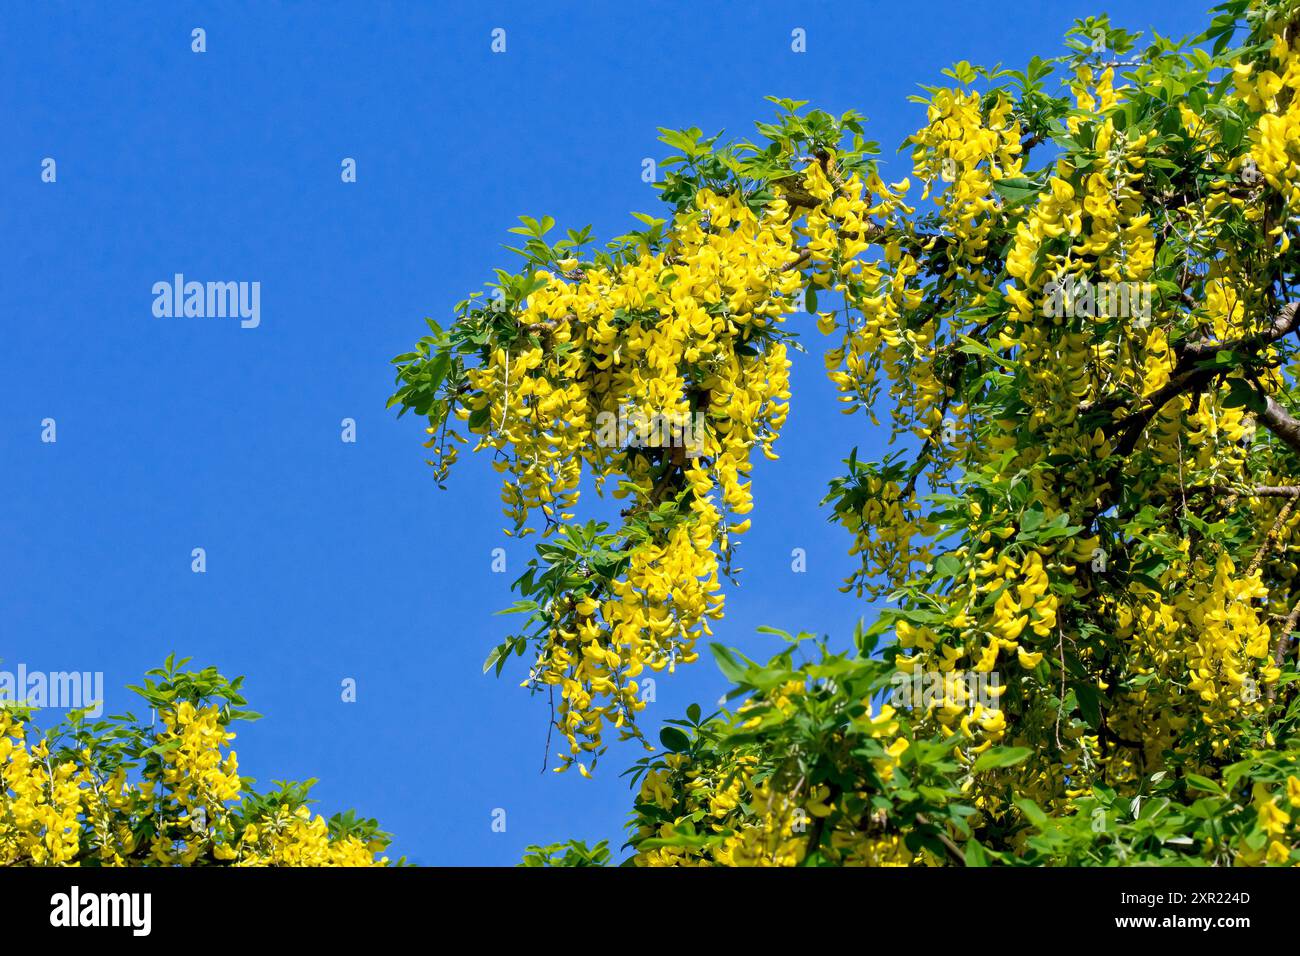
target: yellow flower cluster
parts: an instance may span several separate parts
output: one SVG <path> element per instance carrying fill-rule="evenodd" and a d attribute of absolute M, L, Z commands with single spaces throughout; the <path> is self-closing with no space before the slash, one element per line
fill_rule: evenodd
<path fill-rule="evenodd" d="M 1166 577 L 1181 582 L 1175 594 L 1163 596 L 1152 589 L 1141 589 L 1119 605 L 1116 616 L 1121 638 L 1132 643 L 1136 657 L 1133 671 L 1144 678 L 1142 685 L 1118 699 L 1115 722 L 1121 733 L 1146 742 L 1148 752 L 1154 755 L 1171 745 L 1174 735 L 1194 719 L 1211 731 L 1210 747 L 1215 754 L 1227 753 L 1241 735 L 1241 717 L 1262 712 L 1265 687 L 1277 680 L 1280 672 L 1269 656 L 1272 635 L 1259 601 L 1268 595 L 1257 571 L 1239 570 L 1226 553 L 1212 566 L 1199 561 L 1172 566 Z M 1167 679 L 1154 685 L 1144 679 L 1156 674 Z M 1185 682 L 1189 694 L 1173 690 Z M 1159 697 L 1151 689 L 1159 686 Z"/>
<path fill-rule="evenodd" d="M 840 590 L 876 594 L 909 579 L 915 565 L 927 563 L 932 552 L 924 537 L 933 531 L 933 526 L 922 518 L 920 503 L 914 493 L 904 500 L 903 489 L 898 483 L 870 474 L 863 481 L 861 506 L 841 510 L 838 521 L 854 536 L 849 555 L 860 559 L 860 564 Z"/>
<path fill-rule="evenodd" d="M 956 277 L 970 281 L 970 285 L 946 284 L 942 292 L 946 299 L 955 300 L 959 295 L 985 295 L 993 286 L 981 268 L 989 252 L 989 235 L 1001 217 L 1001 202 L 994 188 L 994 182 L 1023 175 L 1022 124 L 1012 117 L 1013 101 L 1001 94 L 987 102 L 977 91 L 938 90 L 928 105 L 927 125 L 911 137 L 915 175 L 925 183 L 924 196 L 929 196 L 937 181 L 945 186 L 933 196 L 939 208 L 944 236 L 951 241 L 947 278 Z"/>
<path fill-rule="evenodd" d="M 353 836 L 332 838 L 325 820 L 301 806 L 237 827 L 246 809 L 234 751 L 221 752 L 234 735 L 224 728 L 217 706 L 196 707 L 187 702 L 159 712 L 165 729 L 157 735 L 158 769 L 132 780 L 122 767 L 107 776 L 97 770 L 93 752 L 85 748 L 75 759 L 54 764 L 46 741 L 29 742 L 26 722 L 15 713 L 0 708 L 0 865 L 185 865 L 215 861 L 244 866 L 365 866 L 386 864 L 387 859 L 375 860 L 374 849 Z"/>
<path fill-rule="evenodd" d="M 1293 213 L 1300 209 L 1300 95 L 1300 37 L 1287 36 L 1295 30 L 1282 25 L 1273 36 L 1268 63 L 1260 68 L 1244 63 L 1235 66 L 1236 87 L 1239 95 L 1250 109 L 1261 114 L 1252 133 L 1250 158 L 1271 188 L 1284 197 L 1288 208 Z M 1274 233 L 1280 240 L 1280 251 L 1286 252 L 1290 243 L 1284 222 L 1275 228 Z"/>
<path fill-rule="evenodd" d="M 659 808 L 673 817 L 673 822 L 639 826 L 635 840 L 670 839 L 683 825 L 691 826 L 708 840 L 700 844 L 639 847 L 634 864 L 645 867 L 724 866 L 771 867 L 800 865 L 808 854 L 810 831 L 831 815 L 839 802 L 824 785 L 804 794 L 788 792 L 769 780 L 753 780 L 756 757 L 739 757 L 734 765 L 705 772 L 692 767 L 684 755 L 671 755 L 666 758 L 669 769 L 651 771 L 643 780 L 639 795 L 640 804 Z M 823 853 L 838 866 L 905 866 L 932 862 L 926 852 L 914 853 L 906 848 L 901 837 L 878 826 L 868 833 L 841 820 L 829 829 L 823 842 Z M 906 740 L 899 740 L 891 748 L 897 753 L 906 748 Z M 680 795 L 673 790 L 675 782 L 680 788 Z"/>
<path fill-rule="evenodd" d="M 1039 667 L 1045 648 L 1054 644 L 1059 599 L 1052 589 L 1052 574 L 1069 581 L 1077 569 L 1076 556 L 1089 553 L 1096 545 L 1095 539 L 1069 543 L 1063 551 L 1032 550 L 1018 560 L 1010 553 L 991 547 L 975 555 L 976 562 L 954 592 L 951 611 L 941 628 L 918 626 L 901 619 L 895 626 L 898 645 L 903 651 L 895 661 L 900 672 L 935 671 L 950 678 L 950 685 L 934 706 L 924 708 L 947 734 L 959 732 L 972 739 L 977 729 L 984 732 L 981 744 L 970 749 L 976 754 L 1001 739 L 1006 727 L 1003 711 L 974 703 L 960 686 L 965 672 L 988 675 L 1003 666 L 1012 654 L 1018 667 L 1029 672 Z M 993 540 L 993 532 L 985 532 L 985 544 Z M 1006 527 L 1001 534 L 1008 538 L 1014 529 Z M 1005 687 L 989 692 L 997 697 Z"/>
<path fill-rule="evenodd" d="M 1300 779 L 1288 775 L 1284 792 L 1275 792 L 1264 782 L 1255 783 L 1252 794 L 1253 804 L 1257 816 L 1255 829 L 1243 835 L 1238 842 L 1237 865 L 1254 866 L 1263 864 L 1282 865 L 1292 864 L 1292 850 L 1300 840 L 1300 822 L 1295 811 L 1300 807 Z"/>
<path fill-rule="evenodd" d="M 479 437 L 479 446 L 497 452 L 507 514 L 524 535 L 532 511 L 541 510 L 549 532 L 571 516 L 585 464 L 600 486 L 614 477 L 629 521 L 667 504 L 680 503 L 672 523 L 628 537 L 626 572 L 604 594 L 587 595 L 568 609 L 555 611 L 548 641 L 525 684 L 557 686 L 560 696 L 556 724 L 570 745 L 560 770 L 603 747 L 602 729 L 609 723 L 627 736 L 640 703 L 636 679 L 646 667 L 656 672 L 695 659 L 694 644 L 723 609 L 718 564 L 730 554 L 730 536 L 748 530 L 752 498 L 747 479 L 756 447 L 769 457 L 787 414 L 789 358 L 775 331 L 801 285 L 788 206 L 780 199 L 755 212 L 736 195 L 723 197 L 705 190 L 674 221 L 663 249 L 618 265 L 578 268 L 575 260 L 565 261 L 559 274 L 538 273 L 539 286 L 516 319 L 529 336 L 512 348 L 497 348 L 483 365 L 468 372 L 472 393 L 460 414 Z M 667 423 L 667 440 L 636 449 L 606 426 L 615 421 Z"/>
<path fill-rule="evenodd" d="M 827 828 L 827 820 L 844 805 L 845 797 L 822 785 L 809 789 L 800 781 L 791 786 L 772 777 L 755 776 L 759 759 L 753 754 L 733 754 L 719 765 L 698 766 L 685 754 L 668 754 L 658 768 L 648 770 L 640 783 L 639 804 L 657 809 L 658 823 L 648 823 L 645 813 L 633 839 L 638 846 L 635 864 L 650 867 L 723 865 L 764 867 L 800 865 L 808 854 L 810 833 Z M 900 866 L 931 862 L 927 854 L 908 851 L 898 833 L 885 830 L 881 819 L 867 831 L 855 826 L 841 812 L 821 839 L 823 855 L 839 866 Z M 891 705 L 875 710 L 869 699 L 854 722 L 857 734 L 886 743 L 883 755 L 871 762 L 880 779 L 890 781 L 908 744 Z M 793 715 L 807 688 L 802 680 L 790 680 L 770 694 L 769 704 L 786 718 Z M 654 840 L 670 840 L 685 828 L 702 838 L 687 844 L 658 845 Z M 851 795 L 860 806 L 868 802 L 866 792 Z M 742 722 L 743 727 L 756 726 L 763 718 L 756 716 Z M 759 704 L 753 700 L 740 709 L 739 717 Z"/>
<path fill-rule="evenodd" d="M 27 863 L 34 865 L 59 865 L 74 860 L 78 854 L 82 805 L 82 779 L 75 764 L 67 762 L 54 766 L 44 740 L 28 747 L 24 725 L 0 708 L 0 865 Z"/>
<path fill-rule="evenodd" d="M 165 731 L 158 736 L 164 763 L 161 780 L 167 793 L 167 801 L 174 805 L 177 820 L 201 834 L 210 828 L 220 831 L 228 825 L 227 803 L 238 799 L 242 786 L 237 770 L 237 755 L 231 750 L 222 759 L 222 748 L 236 736 L 222 725 L 218 708 L 214 706 L 197 709 L 189 702 L 182 702 L 175 711 L 165 711 L 161 716 Z M 160 862 L 168 862 L 171 850 L 160 837 L 154 846 Z M 203 842 L 196 839 L 187 846 L 188 864 L 203 848 Z"/>
<path fill-rule="evenodd" d="M 307 807 L 299 806 L 289 813 L 280 812 L 260 822 L 245 827 L 236 846 L 227 849 L 228 857 L 218 852 L 218 859 L 228 858 L 243 866 L 330 867 L 367 867 L 386 864 L 386 858 L 376 861 L 373 849 L 354 836 L 337 839 L 331 838 L 326 821 L 319 815 L 312 816 Z"/>

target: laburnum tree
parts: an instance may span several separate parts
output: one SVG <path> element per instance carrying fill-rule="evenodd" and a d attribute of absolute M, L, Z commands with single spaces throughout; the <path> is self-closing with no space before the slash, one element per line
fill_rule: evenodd
<path fill-rule="evenodd" d="M 33 709 L 16 700 L 0 702 L 0 866 L 290 866 L 294 867 L 387 865 L 387 858 L 378 856 L 391 842 L 375 820 L 358 818 L 352 810 L 326 818 L 311 814 L 309 792 L 315 782 L 277 782 L 275 790 L 258 794 L 238 771 L 238 757 L 230 747 L 235 723 L 258 719 L 241 693 L 243 678 L 228 680 L 212 667 L 193 671 L 173 656 L 145 675 L 143 686 L 132 687 L 153 714 L 147 722 L 129 713 L 94 719 L 85 709 L 72 711 L 65 721 L 43 732 L 35 725 Z"/>
<path fill-rule="evenodd" d="M 923 87 L 924 124 L 909 140 L 911 176 L 884 182 L 859 114 L 831 115 L 785 99 L 754 142 L 665 130 L 664 215 L 598 249 L 586 228 L 553 242 L 551 218 L 522 220 L 522 268 L 461 303 L 449 329 L 437 324 L 398 364 L 397 405 L 426 417 L 439 483 L 463 444 L 492 454 L 512 535 L 541 530 L 536 557 L 516 585 L 525 626 L 491 653 L 486 670 L 525 656 L 526 686 L 550 696 L 562 768 L 589 774 L 615 734 L 655 750 L 635 764 L 629 862 L 641 865 L 1291 864 L 1300 860 L 1300 750 L 1295 633 L 1300 615 L 1300 393 L 1297 389 L 1296 239 L 1300 215 L 1300 1 L 1230 0 L 1199 37 L 1145 41 L 1099 17 L 1075 22 L 1061 55 L 1014 70 L 954 65 L 945 86 Z M 839 643 L 798 633 L 766 664 L 711 646 L 732 688 L 722 711 L 668 722 L 655 749 L 639 723 L 638 677 L 694 661 L 723 614 L 723 582 L 753 506 L 748 478 L 759 454 L 771 457 L 787 415 L 789 348 L 815 326 L 844 411 L 889 434 L 892 451 L 877 462 L 850 456 L 823 503 L 853 539 L 847 589 L 894 603 Z M 610 853 L 576 844 L 530 848 L 527 864 L 601 865 Z M 622 505 L 617 525 L 576 518 L 582 481 Z M 609 421 L 699 423 L 701 427 L 654 431 L 609 432 Z"/>

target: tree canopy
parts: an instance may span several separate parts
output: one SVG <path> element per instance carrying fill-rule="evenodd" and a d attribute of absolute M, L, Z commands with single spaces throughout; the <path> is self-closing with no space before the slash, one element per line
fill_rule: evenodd
<path fill-rule="evenodd" d="M 664 129 L 663 212 L 601 247 L 586 228 L 557 237 L 550 217 L 521 219 L 518 268 L 460 303 L 448 329 L 437 323 L 398 364 L 395 404 L 427 417 L 431 462 L 441 483 L 464 445 L 492 454 L 511 535 L 540 532 L 534 561 L 515 584 L 525 625 L 492 652 L 485 670 L 525 657 L 525 686 L 551 694 L 562 768 L 589 774 L 616 736 L 657 750 L 636 765 L 630 844 L 637 865 L 1279 863 L 1300 861 L 1295 629 L 1300 615 L 1297 348 L 1296 249 L 1300 207 L 1300 2 L 1230 0 L 1197 37 L 1147 40 L 1097 17 L 1075 22 L 1062 53 L 1015 70 L 958 63 L 916 98 L 924 120 L 907 142 L 912 175 L 886 183 L 859 114 L 832 115 L 785 98 L 751 141 Z M 734 543 L 760 516 L 748 480 L 758 454 L 774 457 L 788 410 L 788 351 L 816 328 L 843 411 L 888 432 L 891 452 L 874 462 L 850 453 L 823 502 L 850 537 L 847 589 L 894 603 L 840 646 L 800 633 L 766 664 L 711 644 L 732 689 L 726 709 L 668 722 L 655 749 L 639 721 L 638 677 L 693 662 L 721 620 Z M 577 517 L 583 477 L 623 504 L 617 527 Z M 605 852 L 537 847 L 528 862 L 603 862 Z"/>
<path fill-rule="evenodd" d="M 250 777 L 240 775 L 238 756 L 230 747 L 236 723 L 259 719 L 242 694 L 243 677 L 227 680 L 213 666 L 193 671 L 173 656 L 146 674 L 142 685 L 129 688 L 151 709 L 148 723 L 129 712 L 100 718 L 83 708 L 71 711 L 65 720 L 43 732 L 34 725 L 32 708 L 17 700 L 0 701 L 0 866 L 156 867 L 161 866 L 386 866 L 387 858 L 376 858 L 391 842 L 375 820 L 358 818 L 352 810 L 326 818 L 311 813 L 309 792 L 316 781 L 275 781 L 275 789 L 258 794 Z"/>

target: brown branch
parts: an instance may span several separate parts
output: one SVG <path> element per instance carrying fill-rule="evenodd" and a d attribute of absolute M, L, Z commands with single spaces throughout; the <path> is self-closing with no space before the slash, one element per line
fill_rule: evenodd
<path fill-rule="evenodd" d="M 1197 361 L 1213 358 L 1219 351 L 1247 351 L 1252 353 L 1283 338 L 1300 327 L 1300 302 L 1290 302 L 1281 307 L 1265 330 L 1222 343 L 1210 338 L 1175 348 L 1179 355 Z"/>
<path fill-rule="evenodd" d="M 1259 569 L 1264 557 L 1276 538 L 1280 537 L 1280 532 L 1294 507 L 1296 500 L 1295 496 L 1291 496 L 1280 510 L 1273 524 L 1253 559 L 1247 569 L 1246 576 L 1250 577 Z M 1299 489 L 1296 494 L 1300 494 Z"/>
<path fill-rule="evenodd" d="M 1221 341 L 1210 339 L 1175 344 L 1174 349 L 1177 360 L 1168 382 L 1155 392 L 1142 398 L 1138 409 L 1107 424 L 1103 430 L 1109 437 L 1121 436 L 1116 450 L 1123 455 L 1131 453 L 1151 419 L 1172 399 L 1189 392 L 1197 394 L 1207 388 L 1213 380 L 1227 373 L 1229 368 L 1202 365 L 1222 351 L 1254 353 L 1288 335 L 1300 327 L 1300 303 L 1292 302 L 1282 307 L 1265 329 L 1235 340 Z M 1266 407 L 1258 418 L 1294 450 L 1300 453 L 1300 423 L 1270 398 L 1265 398 Z M 1119 408 L 1122 400 L 1116 399 L 1080 407 L 1081 413 Z"/>
<path fill-rule="evenodd" d="M 811 259 L 811 252 L 805 248 L 800 253 L 798 257 L 783 267 L 782 271 L 788 272 L 801 270 Z"/>
<path fill-rule="evenodd" d="M 1289 413 L 1271 396 L 1264 396 L 1264 409 L 1257 414 L 1257 420 L 1263 424 L 1296 453 L 1300 455 L 1300 420 Z"/>
<path fill-rule="evenodd" d="M 577 321 L 577 316 L 573 313 L 568 313 L 563 316 L 556 318 L 552 317 L 548 317 L 532 323 L 520 322 L 518 327 L 527 332 L 549 332 L 554 331 L 561 322 L 573 322 Z"/>
<path fill-rule="evenodd" d="M 1300 601 L 1297 601 L 1290 612 L 1278 634 L 1272 655 L 1273 663 L 1281 669 L 1290 640 L 1290 636 L 1300 621 Z M 1275 681 L 1267 687 L 1265 694 L 1267 700 L 1271 703 L 1276 699 L 1277 686 Z"/>
<path fill-rule="evenodd" d="M 1241 490 L 1221 485 L 1203 485 L 1187 488 L 1188 494 L 1225 494 L 1238 496 L 1243 494 L 1247 497 L 1259 497 L 1263 498 L 1274 497 L 1292 498 L 1300 496 L 1300 485 L 1281 485 L 1277 486 L 1263 485 L 1255 486 Z"/>
<path fill-rule="evenodd" d="M 952 861 L 963 867 L 967 865 L 965 854 L 941 827 L 936 826 L 923 814 L 918 812 L 915 816 L 916 822 L 925 827 L 933 827 L 935 831 L 935 836 L 944 847 L 947 854 Z"/>

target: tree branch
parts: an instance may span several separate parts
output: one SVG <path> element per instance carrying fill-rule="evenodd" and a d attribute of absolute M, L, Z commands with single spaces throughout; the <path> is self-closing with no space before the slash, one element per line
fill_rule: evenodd
<path fill-rule="evenodd" d="M 1300 496 L 1300 485 L 1281 485 L 1277 486 L 1261 485 L 1239 490 L 1229 486 L 1213 485 L 1204 485 L 1187 488 L 1188 494 L 1206 493 L 1211 494 L 1239 494 L 1248 497 L 1273 497 L 1292 498 Z"/>
<path fill-rule="evenodd" d="M 1290 640 L 1290 636 L 1300 621 L 1300 601 L 1297 601 L 1290 612 L 1277 636 L 1272 656 L 1275 666 L 1281 668 Z M 1271 703 L 1276 699 L 1277 685 L 1275 681 L 1266 688 L 1266 699 Z"/>
<path fill-rule="evenodd" d="M 1264 409 L 1257 414 L 1257 420 L 1263 424 L 1296 453 L 1300 455 L 1300 420 L 1290 414 L 1271 396 L 1264 396 Z"/>
<path fill-rule="evenodd" d="M 1226 374 L 1229 369 L 1201 366 L 1222 351 L 1242 352 L 1253 354 L 1290 334 L 1300 326 L 1300 302 L 1292 302 L 1282 307 L 1265 329 L 1236 340 L 1220 341 L 1211 338 L 1174 345 L 1177 361 L 1166 385 L 1142 399 L 1137 410 L 1107 424 L 1103 430 L 1109 436 L 1120 435 L 1119 451 L 1123 454 L 1130 453 L 1148 424 L 1166 403 L 1187 392 L 1198 393 L 1217 377 Z M 1271 398 L 1266 398 L 1264 411 L 1259 419 L 1293 449 L 1300 453 L 1300 421 L 1292 417 Z M 1119 407 L 1119 400 L 1112 400 L 1080 409 L 1088 412 Z"/>
<path fill-rule="evenodd" d="M 916 813 L 915 820 L 924 827 L 933 829 L 934 835 L 943 846 L 950 859 L 955 863 L 963 867 L 967 865 L 965 854 L 943 829 L 933 823 L 923 813 Z"/>

